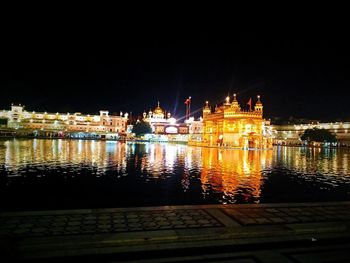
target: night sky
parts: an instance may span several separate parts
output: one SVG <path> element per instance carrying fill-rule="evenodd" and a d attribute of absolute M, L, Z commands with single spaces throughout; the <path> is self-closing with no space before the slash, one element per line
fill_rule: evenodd
<path fill-rule="evenodd" d="M 143 110 L 155 109 L 158 99 L 162 108 L 180 117 L 184 115 L 185 109 L 184 101 L 188 96 L 192 96 L 192 110 L 200 109 L 207 99 L 214 106 L 221 103 L 228 94 L 237 93 L 238 99 L 243 107 L 247 107 L 246 102 L 260 94 L 265 107 L 265 117 L 269 118 L 290 116 L 327 121 L 345 120 L 350 121 L 348 90 L 350 86 L 349 70 L 350 52 L 346 32 L 339 28 L 311 27 L 304 28 L 239 30 L 216 27 L 198 26 L 180 27 L 145 27 L 130 28 L 116 25 L 112 30 L 90 31 L 82 26 L 76 26 L 69 29 L 57 26 L 49 29 L 43 28 L 22 27 L 20 31 L 12 31 L 2 39 L 7 39 L 1 53 L 0 65 L 1 109 L 9 109 L 12 102 L 26 105 L 26 109 L 32 111 L 97 113 L 101 109 L 106 109 L 112 112 L 129 111 L 134 116 L 142 114 Z"/>

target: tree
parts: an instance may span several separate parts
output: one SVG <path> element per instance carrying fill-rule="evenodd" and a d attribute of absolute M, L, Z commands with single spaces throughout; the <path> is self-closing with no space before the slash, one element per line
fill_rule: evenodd
<path fill-rule="evenodd" d="M 0 118 L 0 125 L 4 125 L 5 126 L 6 125 L 7 127 L 7 124 L 8 120 L 3 118 Z"/>
<path fill-rule="evenodd" d="M 335 142 L 336 140 L 336 136 L 329 131 L 325 129 L 322 129 L 315 128 L 311 129 L 306 129 L 300 138 L 305 141 L 305 140 L 309 142 Z"/>
<path fill-rule="evenodd" d="M 138 122 L 136 122 L 133 126 L 132 132 L 135 133 L 136 136 L 144 135 L 145 134 L 152 133 L 152 129 L 149 123 L 148 122 L 140 121 Z"/>

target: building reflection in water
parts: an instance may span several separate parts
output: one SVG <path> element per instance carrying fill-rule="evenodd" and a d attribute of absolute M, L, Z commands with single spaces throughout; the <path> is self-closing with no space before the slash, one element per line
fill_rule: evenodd
<path fill-rule="evenodd" d="M 307 174 L 332 174 L 336 175 L 347 174 L 349 173 L 349 166 L 348 168 L 350 153 L 348 149 L 322 148 L 293 147 L 278 147 L 275 149 L 276 153 L 273 157 L 273 161 L 272 165 L 276 168 L 277 167 L 282 167 L 293 171 L 302 173 Z"/>
<path fill-rule="evenodd" d="M 336 187 L 342 183 L 350 183 L 349 160 L 349 150 L 291 147 L 276 147 L 272 150 L 247 150 L 192 147 L 184 145 L 147 143 L 128 143 L 82 140 L 46 140 L 34 139 L 32 140 L 14 140 L 0 141 L 0 175 L 6 174 L 8 177 L 23 176 L 30 172 L 35 175 L 45 175 L 45 171 L 54 170 L 64 174 L 68 173 L 72 176 L 88 173 L 98 177 L 107 173 L 117 177 L 123 176 L 129 178 L 128 187 L 133 188 L 135 183 L 134 176 L 139 178 L 138 183 L 145 184 L 141 187 L 148 187 L 147 182 L 155 183 L 159 182 L 158 187 L 166 189 L 177 187 L 179 193 L 200 191 L 201 196 L 191 195 L 191 198 L 199 198 L 204 201 L 222 203 L 256 203 L 260 201 L 263 185 L 268 179 L 271 172 L 277 172 L 283 176 L 288 176 L 293 173 L 300 177 L 304 183 L 319 181 Z M 174 183 L 163 186 L 170 180 Z"/>
<path fill-rule="evenodd" d="M 259 201 L 262 178 L 262 170 L 271 163 L 272 157 L 272 151 L 268 150 L 234 150 L 211 148 L 202 148 L 201 158 L 202 162 L 201 182 L 202 182 L 203 195 L 209 194 L 213 192 L 222 194 L 222 203 L 235 203 L 236 201 L 245 202 L 257 202 Z"/>
<path fill-rule="evenodd" d="M 271 164 L 272 156 L 272 150 L 249 151 L 245 150 L 223 150 L 215 148 L 208 148 L 192 147 L 173 145 L 151 144 L 149 147 L 150 151 L 150 155 L 144 155 L 141 161 L 141 170 L 146 171 L 152 176 L 156 178 L 163 178 L 162 175 L 175 173 L 181 175 L 181 185 L 184 191 L 190 190 L 192 180 L 200 179 L 204 199 L 207 195 L 220 194 L 223 203 L 234 203 L 236 198 L 245 198 L 244 202 L 258 202 L 260 195 L 260 186 L 262 182 L 262 170 L 267 166 Z"/>
<path fill-rule="evenodd" d="M 285 169 L 291 172 L 291 174 L 296 175 L 306 183 L 309 182 L 315 182 L 322 183 L 322 187 L 331 188 L 336 187 L 341 184 L 348 184 L 350 180 L 349 162 L 350 152 L 348 149 L 325 148 L 289 147 L 280 147 L 275 147 L 275 153 L 273 158 L 271 170 L 281 169 Z"/>
<path fill-rule="evenodd" d="M 100 175 L 107 171 L 111 167 L 120 172 L 126 172 L 126 148 L 125 144 L 116 142 L 93 141 L 81 140 L 46 140 L 35 139 L 31 140 L 17 140 L 5 141 L 2 146 L 6 149 L 4 154 L 0 147 L 0 163 L 4 164 L 5 169 L 13 176 L 19 175 L 18 172 L 26 168 L 36 168 L 41 165 L 47 169 L 65 168 L 79 170 L 79 168 L 89 169 L 94 168 L 96 175 Z"/>

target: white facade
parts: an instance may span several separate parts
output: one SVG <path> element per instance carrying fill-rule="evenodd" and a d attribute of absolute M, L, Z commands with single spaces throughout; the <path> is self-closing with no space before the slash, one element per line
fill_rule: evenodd
<path fill-rule="evenodd" d="M 293 145 L 298 144 L 302 144 L 300 137 L 306 129 L 311 129 L 316 128 L 321 129 L 325 129 L 336 135 L 335 136 L 339 144 L 350 145 L 350 122 L 336 122 L 334 123 L 312 123 L 306 124 L 284 125 L 271 125 L 272 129 L 273 140 L 274 144 L 289 144 Z"/>
<path fill-rule="evenodd" d="M 204 119 L 200 118 L 197 120 L 194 119 L 194 117 L 190 117 L 189 119 L 184 122 L 189 125 L 189 133 L 192 134 L 202 134 L 203 128 L 203 120 Z"/>
<path fill-rule="evenodd" d="M 169 112 L 167 113 L 161 108 L 158 101 L 157 107 L 152 111 L 150 110 L 148 114 L 145 111 L 143 114 L 143 120 L 149 123 L 152 128 L 152 132 L 158 134 L 180 134 L 201 135 L 202 133 L 203 122 L 202 118 L 195 120 L 194 117 L 191 117 L 183 123 L 177 123 L 177 121 Z"/>
<path fill-rule="evenodd" d="M 8 121 L 7 125 L 9 128 L 22 129 L 57 131 L 102 132 L 109 133 L 107 132 L 116 133 L 125 133 L 128 116 L 127 112 L 123 116 L 109 115 L 109 111 L 100 111 L 100 115 L 84 115 L 78 112 L 76 113 L 50 113 L 44 112 L 26 111 L 23 105 L 12 105 L 10 110 L 4 110 L 0 111 L 0 118 L 7 119 Z"/>
<path fill-rule="evenodd" d="M 176 122 L 177 121 L 173 118 L 171 118 L 171 114 L 169 113 L 166 115 L 162 108 L 161 110 L 159 100 L 158 103 L 157 107 L 152 113 L 151 109 L 148 114 L 145 111 L 143 114 L 143 121 L 148 122 L 150 125 L 152 129 L 152 132 L 155 133 L 156 131 L 156 126 L 159 125 L 175 124 Z"/>

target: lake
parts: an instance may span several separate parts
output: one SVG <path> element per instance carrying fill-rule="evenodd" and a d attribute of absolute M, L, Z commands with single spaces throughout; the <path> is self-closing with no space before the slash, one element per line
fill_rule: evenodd
<path fill-rule="evenodd" d="M 0 143 L 0 194 L 2 211 L 119 207 L 200 204 L 266 203 L 350 200 L 350 149 L 309 148 L 277 146 L 269 150 L 247 150 L 210 148 L 161 143 L 126 143 L 111 141 L 43 139 L 2 139 Z"/>

